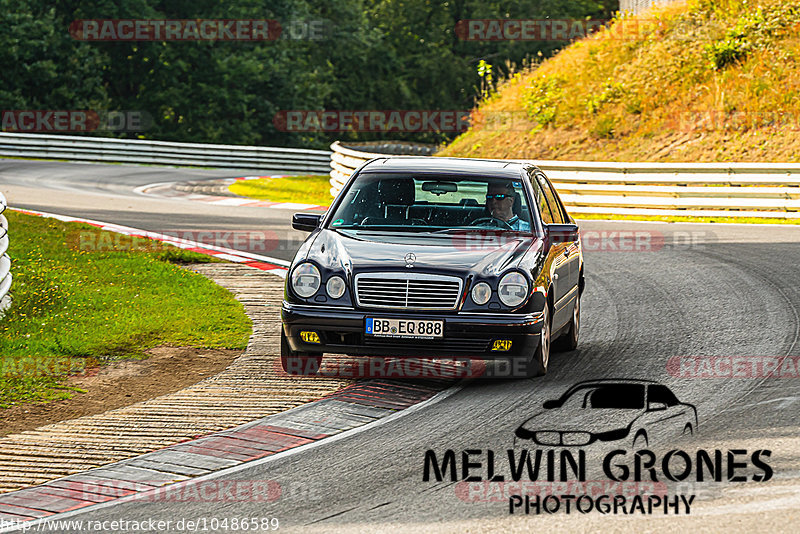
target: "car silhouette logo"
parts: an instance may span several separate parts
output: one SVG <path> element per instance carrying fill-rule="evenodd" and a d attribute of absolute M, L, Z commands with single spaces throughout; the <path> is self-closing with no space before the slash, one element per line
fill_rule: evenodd
<path fill-rule="evenodd" d="M 407 254 L 406 254 L 404 260 L 405 258 L 406 267 L 411 268 L 413 267 L 416 260 L 416 257 L 414 253 L 409 253 Z"/>
<path fill-rule="evenodd" d="M 560 398 L 546 401 L 543 405 L 544 410 L 531 417 L 515 430 L 516 439 L 525 441 L 530 440 L 541 446 L 576 447 L 589 445 L 595 442 L 609 442 L 629 440 L 635 449 L 646 447 L 657 441 L 669 442 L 678 437 L 694 435 L 697 431 L 697 412 L 694 405 L 680 402 L 668 387 L 654 381 L 642 380 L 611 379 L 580 382 L 567 390 Z"/>

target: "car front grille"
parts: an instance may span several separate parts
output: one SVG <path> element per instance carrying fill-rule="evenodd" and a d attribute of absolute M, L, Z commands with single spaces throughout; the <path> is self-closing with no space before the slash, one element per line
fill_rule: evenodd
<path fill-rule="evenodd" d="M 566 431 L 562 432 L 556 431 L 537 431 L 534 436 L 534 440 L 539 444 L 547 446 L 556 446 L 560 445 L 571 446 L 582 446 L 587 445 L 593 441 L 591 434 L 587 432 L 573 431 Z"/>
<path fill-rule="evenodd" d="M 373 273 L 357 275 L 355 279 L 358 306 L 372 308 L 401 309 L 450 310 L 456 309 L 462 288 L 462 279 L 455 277 L 418 273 Z"/>

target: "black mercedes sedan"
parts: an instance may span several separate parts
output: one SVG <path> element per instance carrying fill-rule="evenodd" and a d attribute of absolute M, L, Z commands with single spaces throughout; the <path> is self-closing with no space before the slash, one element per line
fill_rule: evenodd
<path fill-rule="evenodd" d="M 536 376 L 546 374 L 551 350 L 574 350 L 578 343 L 581 295 L 584 288 L 584 267 L 578 228 L 543 172 L 532 164 L 502 161 L 420 157 L 390 157 L 371 160 L 355 171 L 325 215 L 294 214 L 293 228 L 312 232 L 297 251 L 287 277 L 282 311 L 281 364 L 289 374 L 313 374 L 319 368 L 323 353 L 388 357 L 511 359 L 517 375 Z"/>

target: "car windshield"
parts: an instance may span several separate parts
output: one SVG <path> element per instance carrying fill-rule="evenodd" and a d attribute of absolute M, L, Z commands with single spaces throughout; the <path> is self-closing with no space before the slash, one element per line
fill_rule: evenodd
<path fill-rule="evenodd" d="M 329 227 L 338 230 L 368 230 L 445 233 L 483 228 L 496 231 L 531 233 L 530 213 L 526 196 L 521 179 L 464 176 L 436 175 L 415 176 L 396 174 L 363 174 L 351 185 L 341 203 L 330 219 Z"/>

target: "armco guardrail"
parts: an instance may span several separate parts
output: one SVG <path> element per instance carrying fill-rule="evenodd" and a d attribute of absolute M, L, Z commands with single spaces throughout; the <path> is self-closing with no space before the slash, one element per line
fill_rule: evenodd
<path fill-rule="evenodd" d="M 3 213 L 7 207 L 7 200 L 0 191 L 0 317 L 10 303 L 9 291 L 12 283 L 12 276 L 10 272 L 11 262 L 7 252 L 9 245 L 8 222 Z"/>
<path fill-rule="evenodd" d="M 0 156 L 54 159 L 74 161 L 194 166 L 254 171 L 273 170 L 292 172 L 325 173 L 329 170 L 330 151 L 318 150 L 249 146 L 168 142 L 162 141 L 132 140 L 92 137 L 11 133 L 1 132 L 0 137 Z"/>
<path fill-rule="evenodd" d="M 370 159 L 377 157 L 384 157 L 388 155 L 415 155 L 430 156 L 436 152 L 435 146 L 416 143 L 390 142 L 374 142 L 350 143 L 346 146 L 337 141 L 331 145 L 330 166 L 330 172 L 331 196 L 335 197 L 354 170 Z"/>
<path fill-rule="evenodd" d="M 647 215 L 667 215 L 800 218 L 800 164 L 718 163 L 637 163 L 530 161 L 544 171 L 553 182 L 561 197 L 572 213 Z M 331 195 L 335 196 L 355 169 L 369 159 L 387 155 L 375 152 L 363 152 L 334 142 L 331 160 Z"/>

